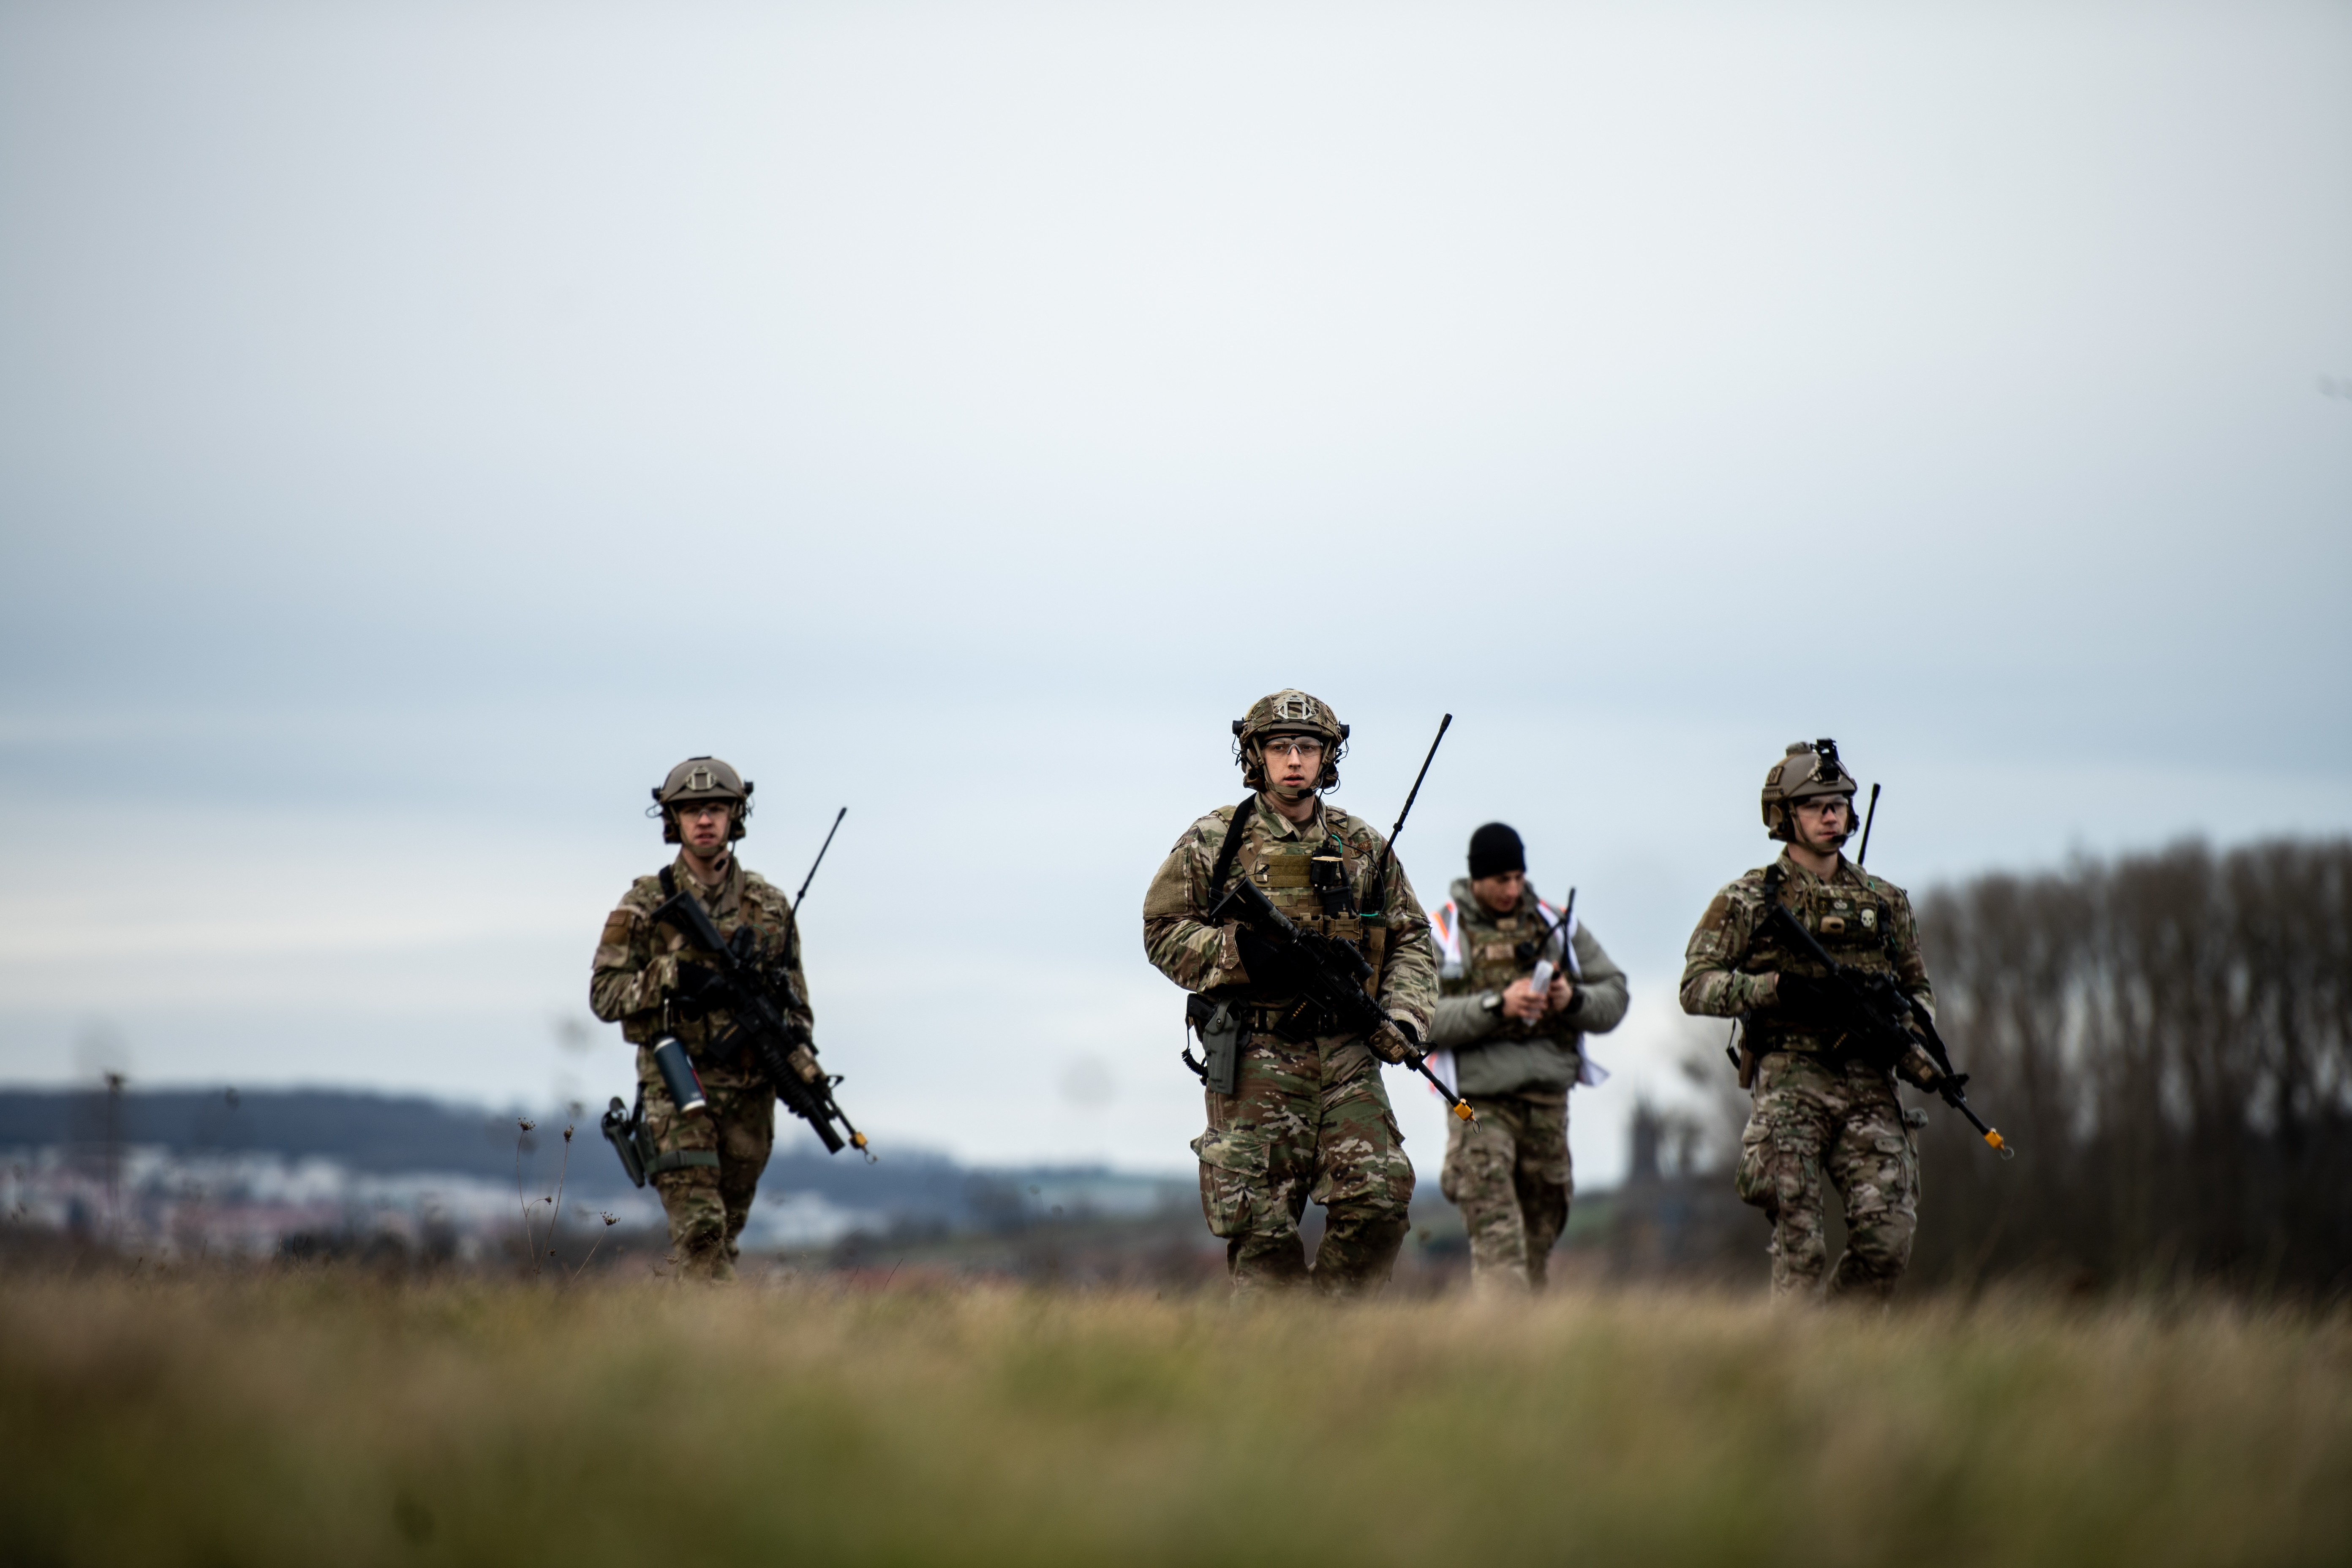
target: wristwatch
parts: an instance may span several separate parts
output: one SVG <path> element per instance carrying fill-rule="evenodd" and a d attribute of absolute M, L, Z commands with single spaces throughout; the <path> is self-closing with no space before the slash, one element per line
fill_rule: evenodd
<path fill-rule="evenodd" d="M 1479 1003 L 1480 1009 L 1490 1016 L 1500 1015 L 1503 1004 L 1503 997 L 1498 992 L 1489 991 L 1483 995 Z"/>

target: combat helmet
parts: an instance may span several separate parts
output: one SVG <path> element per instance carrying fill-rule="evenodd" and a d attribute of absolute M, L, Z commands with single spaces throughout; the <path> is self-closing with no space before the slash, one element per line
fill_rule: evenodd
<path fill-rule="evenodd" d="M 1793 826 L 1790 806 L 1802 800 L 1832 795 L 1847 797 L 1849 805 L 1848 837 L 1853 831 L 1851 803 L 1858 786 L 1853 775 L 1843 767 L 1833 739 L 1790 742 L 1782 760 L 1773 765 L 1768 773 L 1761 793 L 1761 813 L 1769 838 L 1792 842 Z"/>
<path fill-rule="evenodd" d="M 1315 787 L 1319 791 L 1338 787 L 1337 763 L 1350 731 L 1328 704 L 1300 689 L 1286 689 L 1256 700 L 1243 718 L 1232 721 L 1238 759 L 1244 770 L 1245 785 L 1262 790 L 1266 787 L 1261 746 L 1265 737 L 1279 734 L 1314 735 L 1323 740 L 1326 763 Z"/>
<path fill-rule="evenodd" d="M 734 767 L 713 756 L 698 756 L 686 760 L 670 770 L 663 784 L 650 791 L 655 805 L 651 811 L 663 817 L 665 843 L 683 842 L 673 809 L 680 805 L 712 800 L 731 802 L 730 841 L 744 837 L 753 784 L 744 781 Z"/>

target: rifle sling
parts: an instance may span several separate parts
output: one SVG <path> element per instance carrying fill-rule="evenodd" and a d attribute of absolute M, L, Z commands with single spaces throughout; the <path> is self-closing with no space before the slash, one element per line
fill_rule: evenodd
<path fill-rule="evenodd" d="M 1222 895 L 1224 884 L 1245 836 L 1246 822 L 1257 801 L 1257 793 L 1254 790 L 1236 808 L 1222 841 L 1210 878 L 1207 904 L 1213 910 Z"/>

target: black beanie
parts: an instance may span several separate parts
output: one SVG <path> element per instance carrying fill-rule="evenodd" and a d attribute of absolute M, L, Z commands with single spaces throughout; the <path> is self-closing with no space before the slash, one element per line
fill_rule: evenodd
<path fill-rule="evenodd" d="M 1526 864 L 1522 842 L 1516 831 L 1507 825 L 1497 822 L 1486 824 L 1475 831 L 1470 841 L 1468 858 L 1470 878 L 1475 880 L 1510 871 L 1526 871 Z"/>

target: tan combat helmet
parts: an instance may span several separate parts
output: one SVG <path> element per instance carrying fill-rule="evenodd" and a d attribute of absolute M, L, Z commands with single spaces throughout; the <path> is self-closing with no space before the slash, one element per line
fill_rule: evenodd
<path fill-rule="evenodd" d="M 1823 738 L 1811 742 L 1790 742 L 1783 759 L 1769 769 L 1761 792 L 1762 820 L 1773 840 L 1791 841 L 1793 829 L 1790 806 L 1798 801 L 1831 795 L 1846 796 L 1850 804 L 1858 788 L 1855 779 L 1843 768 L 1833 739 Z M 1853 824 L 1849 819 L 1849 837 Z"/>
<path fill-rule="evenodd" d="M 1261 699 L 1251 706 L 1245 717 L 1232 721 L 1245 784 L 1259 789 L 1266 788 L 1260 748 L 1265 737 L 1279 734 L 1314 735 L 1324 741 L 1326 763 L 1316 787 L 1324 791 L 1338 786 L 1337 764 L 1350 728 L 1339 721 L 1335 711 L 1320 700 L 1295 689 L 1286 689 Z"/>
<path fill-rule="evenodd" d="M 743 780 L 732 766 L 714 757 L 698 756 L 681 763 L 669 771 L 663 784 L 650 792 L 663 821 L 665 843 L 683 842 L 672 809 L 679 805 L 711 800 L 733 802 L 735 808 L 730 814 L 730 841 L 744 837 L 753 784 Z"/>

